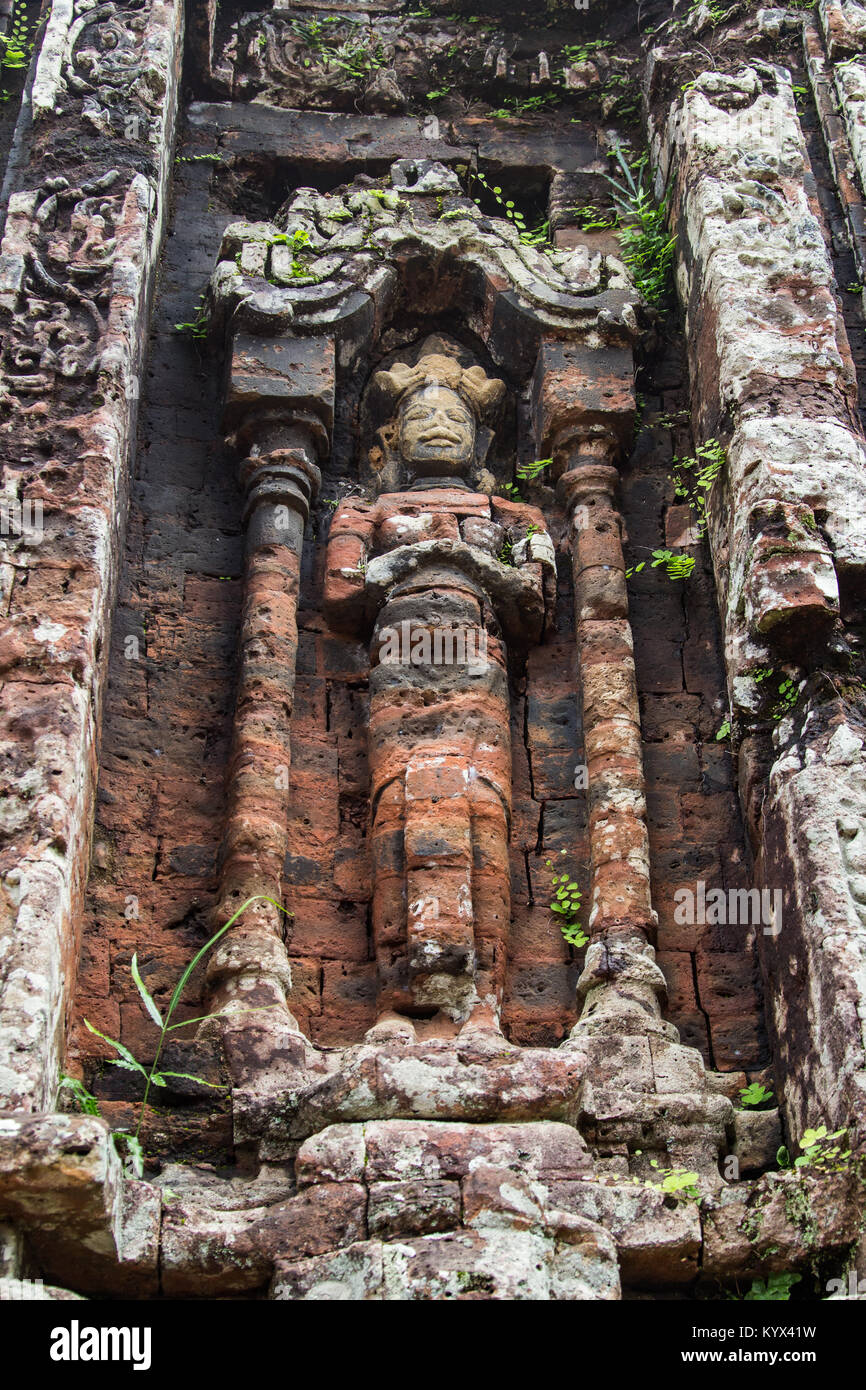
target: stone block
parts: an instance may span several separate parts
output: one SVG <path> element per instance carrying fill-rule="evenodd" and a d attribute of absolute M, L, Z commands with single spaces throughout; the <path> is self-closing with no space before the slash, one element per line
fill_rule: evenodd
<path fill-rule="evenodd" d="M 250 408 L 282 407 L 288 410 L 312 411 L 329 431 L 333 427 L 334 413 L 335 363 L 333 339 L 325 337 L 294 337 L 287 335 L 273 338 L 238 332 L 233 341 L 226 387 L 224 425 L 227 429 L 238 423 Z"/>

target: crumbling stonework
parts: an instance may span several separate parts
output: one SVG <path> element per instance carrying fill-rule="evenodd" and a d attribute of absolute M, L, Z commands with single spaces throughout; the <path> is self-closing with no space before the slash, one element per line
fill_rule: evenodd
<path fill-rule="evenodd" d="M 4 497 L 41 503 L 45 528 L 3 535 L 5 764 L 0 955 L 0 1284 L 36 1276 L 50 1298 L 583 1301 L 722 1299 L 786 1274 L 813 1300 L 862 1261 L 866 862 L 862 634 L 866 493 L 861 7 L 821 0 L 815 14 L 745 5 L 548 6 L 366 5 L 101 4 L 55 3 L 39 36 L 7 172 L 0 277 Z M 653 188 L 668 223 L 644 259 L 632 252 Z M 183 970 L 217 933 L 175 1000 Z"/>

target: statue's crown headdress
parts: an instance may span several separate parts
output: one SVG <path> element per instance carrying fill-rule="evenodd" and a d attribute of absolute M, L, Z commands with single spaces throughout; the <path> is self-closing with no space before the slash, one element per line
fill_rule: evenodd
<path fill-rule="evenodd" d="M 417 362 L 413 367 L 404 362 L 395 362 L 389 370 L 376 373 L 374 380 L 378 389 L 397 406 L 407 397 L 429 385 L 444 386 L 456 392 L 468 405 L 479 422 L 483 421 L 495 412 L 504 395 L 505 387 L 501 380 L 489 378 L 482 367 L 475 365 L 465 369 L 455 356 L 447 350 L 447 345 L 438 335 L 427 339 L 422 346 Z"/>

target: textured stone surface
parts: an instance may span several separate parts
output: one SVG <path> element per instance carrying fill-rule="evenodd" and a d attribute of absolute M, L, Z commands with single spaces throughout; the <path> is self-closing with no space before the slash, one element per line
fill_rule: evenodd
<path fill-rule="evenodd" d="M 770 1174 L 754 1183 L 721 1192 L 716 1204 L 703 1214 L 704 1237 L 703 1272 L 712 1278 L 723 1279 L 765 1271 L 771 1273 L 804 1268 L 819 1250 L 840 1252 L 855 1240 L 859 1223 L 858 1198 L 850 1173 L 811 1176 L 798 1173 Z"/>
<path fill-rule="evenodd" d="M 251 1099 L 249 1112 L 238 1119 L 240 1137 L 260 1135 L 262 1156 L 272 1160 L 284 1157 L 290 1144 L 334 1123 L 384 1118 L 455 1119 L 478 1121 L 570 1118 L 574 1113 L 587 1059 L 578 1052 L 513 1048 L 494 1035 L 487 1041 L 480 1039 L 455 1045 L 449 1042 L 394 1046 L 387 1050 L 373 1044 L 348 1051 L 338 1072 L 263 1104 Z"/>
<path fill-rule="evenodd" d="M 866 778 L 863 763 L 864 730 L 831 707 L 830 718 L 810 720 L 802 735 L 780 751 L 770 773 L 770 783 L 764 811 L 764 874 L 788 885 L 782 931 L 761 939 L 762 952 L 776 977 L 791 985 L 773 994 L 770 1014 L 779 1052 L 789 1076 L 785 1098 L 797 1132 L 802 1132 L 815 1114 L 815 1096 L 820 1096 L 820 1113 L 832 1129 L 852 1122 L 860 1133 L 866 1070 L 866 981 L 862 948 L 866 902 Z"/>
<path fill-rule="evenodd" d="M 794 621 L 826 627 L 838 611 L 838 575 L 864 566 L 862 513 L 866 504 L 863 439 L 852 427 L 853 364 L 834 289 L 832 264 L 806 190 L 808 163 L 788 74 L 777 68 L 771 77 L 746 68 L 737 75 L 705 74 L 685 96 L 681 112 L 673 113 L 664 138 L 664 167 L 676 164 L 678 229 L 683 255 L 677 282 L 687 311 L 694 380 L 707 383 L 696 402 L 703 436 L 717 435 L 726 416 L 734 429 L 728 450 L 727 515 L 714 509 L 711 528 L 731 681 L 750 659 L 750 639 L 770 638 Z"/>
<path fill-rule="evenodd" d="M 604 1232 L 583 1222 L 584 1229 L 572 1239 L 543 1235 L 524 1230 L 493 1229 L 482 1234 L 436 1235 L 395 1242 L 358 1244 L 339 1254 L 281 1266 L 275 1278 L 270 1296 L 279 1300 L 393 1300 L 408 1301 L 497 1299 L 510 1301 L 597 1300 L 618 1299 L 620 1291 L 612 1249 Z"/>
<path fill-rule="evenodd" d="M 266 334 L 329 322 L 342 337 L 362 311 L 380 312 L 395 289 L 407 240 L 422 248 L 426 258 L 459 264 L 472 318 L 485 337 L 492 336 L 501 355 L 524 353 L 546 326 L 582 330 L 604 327 L 614 340 L 626 344 L 636 335 L 635 293 L 619 262 L 600 257 L 584 258 L 570 250 L 539 251 L 522 242 L 516 229 L 504 219 L 482 220 L 451 169 L 428 159 L 401 159 L 391 167 L 390 189 L 373 192 L 358 187 L 343 198 L 302 189 L 284 210 L 285 228 L 276 224 L 233 224 L 226 229 L 220 260 L 209 285 L 215 327 L 220 330 L 228 314 L 237 325 Z M 272 243 L 286 233 L 303 236 L 298 272 L 284 274 L 279 244 L 263 265 L 260 255 L 240 248 Z M 526 344 L 505 341 L 507 311 L 496 293 L 500 284 L 513 286 L 513 308 L 529 337 Z M 401 216 L 409 206 L 412 210 L 411 230 Z M 289 281 L 276 288 L 272 280 Z"/>
<path fill-rule="evenodd" d="M 698 1271 L 702 1238 L 701 1221 L 697 1205 L 693 1202 L 668 1203 L 662 1194 L 640 1185 L 604 1184 L 589 1182 L 555 1182 L 551 1188 L 551 1201 L 557 1206 L 597 1223 L 610 1233 L 616 1245 L 622 1280 L 632 1287 L 675 1286 L 692 1283 Z"/>
<path fill-rule="evenodd" d="M 767 1170 L 774 1164 L 778 1150 L 782 1143 L 782 1132 L 778 1110 L 756 1111 L 740 1110 L 735 1112 L 734 1119 L 735 1141 L 731 1151 L 738 1161 L 740 1174 Z"/>
<path fill-rule="evenodd" d="M 295 1171 L 300 1185 L 329 1180 L 383 1182 L 464 1178 L 477 1160 L 521 1170 L 526 1177 L 544 1182 L 574 1179 L 591 1171 L 591 1161 L 581 1135 L 568 1125 L 546 1121 L 478 1126 L 445 1122 L 395 1121 L 332 1125 L 304 1142 L 298 1152 Z"/>
<path fill-rule="evenodd" d="M 4 533 L 2 564 L 11 584 L 1 641 L 6 654 L 5 704 L 0 735 L 8 776 L 0 901 L 0 1085 L 6 1106 L 39 1110 L 54 1103 L 68 994 L 74 969 L 94 787 L 94 753 L 104 677 L 102 650 L 106 641 L 127 497 L 127 473 L 136 417 L 153 273 L 164 227 L 180 58 L 180 5 L 153 3 L 123 29 L 104 10 L 86 17 L 73 5 L 54 8 L 34 78 L 35 127 L 28 135 L 29 158 L 15 172 L 1 254 L 5 270 L 0 310 L 5 320 L 2 362 L 4 489 L 18 496 L 22 456 L 42 459 L 23 491 L 43 503 L 45 528 L 37 547 Z M 63 127 L 76 145 L 75 169 L 59 180 L 50 142 Z M 134 119 L 140 140 L 121 151 L 100 145 L 101 135 Z M 99 60 L 81 62 L 82 29 Z M 34 393 L 44 395 L 44 408 L 33 410 Z M 50 611 L 39 594 L 47 581 Z"/>
<path fill-rule="evenodd" d="M 45 1277 L 66 1284 L 74 1267 L 76 1288 L 89 1292 L 135 1292 L 143 1297 L 156 1292 L 160 1223 L 160 1196 L 148 1183 L 124 1180 L 120 1163 L 104 1121 L 87 1116 L 8 1113 L 0 1119 L 0 1213 L 26 1231 L 27 1246 Z"/>

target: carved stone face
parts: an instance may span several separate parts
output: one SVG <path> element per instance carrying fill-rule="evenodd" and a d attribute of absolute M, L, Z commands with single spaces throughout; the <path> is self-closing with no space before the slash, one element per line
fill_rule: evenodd
<path fill-rule="evenodd" d="M 413 392 L 402 403 L 399 412 L 399 448 L 404 465 L 414 476 L 458 476 L 466 473 L 475 455 L 476 425 L 473 413 L 456 391 L 434 384 Z"/>

